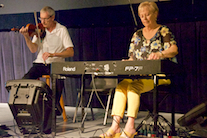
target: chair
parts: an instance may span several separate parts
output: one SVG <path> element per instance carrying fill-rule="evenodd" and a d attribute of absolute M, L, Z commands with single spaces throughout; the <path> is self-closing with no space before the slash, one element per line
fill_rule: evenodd
<path fill-rule="evenodd" d="M 93 94 L 95 93 L 100 103 L 105 110 L 105 113 L 103 125 L 106 125 L 107 119 L 109 108 L 111 98 L 112 94 L 113 91 L 116 86 L 118 81 L 117 79 L 105 78 L 92 78 L 91 83 L 90 81 L 90 85 L 87 89 L 87 85 L 86 88 L 84 90 L 85 92 L 89 92 L 90 94 L 88 102 L 86 108 L 89 108 L 92 98 Z M 73 119 L 73 123 L 75 122 L 77 114 L 78 108 L 81 104 L 80 95 L 81 97 L 81 90 L 79 90 L 76 105 L 76 111 L 75 111 Z M 98 92 L 104 94 L 108 95 L 108 99 L 107 101 L 106 108 L 104 105 L 102 101 L 99 96 Z M 82 120 L 82 124 L 83 123 L 87 114 L 87 111 L 86 111 Z M 93 112 L 92 108 L 91 109 L 92 117 L 94 120 Z"/>
<path fill-rule="evenodd" d="M 60 100 L 60 104 L 62 109 L 62 113 L 64 122 L 67 122 L 67 117 L 66 113 L 65 108 L 63 97 L 63 95 L 61 95 Z M 41 77 L 46 79 L 46 83 L 50 88 L 50 75 L 41 75 L 43 76 Z"/>

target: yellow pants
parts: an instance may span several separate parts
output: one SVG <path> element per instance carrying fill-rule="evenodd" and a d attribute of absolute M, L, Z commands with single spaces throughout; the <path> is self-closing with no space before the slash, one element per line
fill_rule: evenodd
<path fill-rule="evenodd" d="M 134 79 L 136 80 L 128 79 L 123 79 L 117 86 L 115 92 L 112 110 L 112 116 L 116 115 L 121 117 L 122 119 L 125 111 L 126 105 L 126 104 L 128 105 L 127 108 L 127 116 L 136 118 L 137 116 L 140 104 L 140 99 L 141 93 L 147 92 L 153 89 L 154 89 L 154 83 L 152 79 Z M 168 79 L 159 79 L 158 81 L 158 85 L 168 85 L 172 82 Z"/>

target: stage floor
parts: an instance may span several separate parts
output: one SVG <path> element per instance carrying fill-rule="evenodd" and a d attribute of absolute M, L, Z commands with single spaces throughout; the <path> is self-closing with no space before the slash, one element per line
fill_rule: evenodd
<path fill-rule="evenodd" d="M 86 138 L 98 136 L 104 132 L 107 131 L 111 124 L 112 120 L 111 116 L 108 116 L 107 123 L 105 126 L 103 125 L 104 111 L 105 110 L 97 108 L 93 109 L 93 111 L 95 116 L 95 120 L 92 120 L 90 109 L 86 111 L 88 111 L 88 112 L 85 123 L 84 124 L 84 132 L 82 133 L 80 129 L 79 129 L 81 125 L 81 109 L 79 108 L 77 116 L 77 120 L 74 124 L 73 121 L 73 116 L 75 111 L 75 107 L 71 107 L 65 106 L 67 117 L 68 118 L 67 122 L 64 122 L 62 116 L 58 116 L 57 118 L 56 129 L 56 138 Z M 7 133 L 13 138 L 21 138 L 26 137 L 22 134 L 21 134 L 17 126 L 16 122 L 13 118 L 13 116 L 9 107 L 7 103 L 0 103 L 0 125 L 2 126 L 4 125 L 10 129 L 8 130 L 3 130 Z M 147 114 L 147 112 L 145 111 L 140 111 L 137 118 L 135 122 L 135 127 L 137 127 Z M 177 123 L 177 119 L 181 117 L 184 114 L 175 114 L 175 123 L 176 129 L 180 127 Z M 162 115 L 170 122 L 171 122 L 171 114 L 169 113 L 159 113 Z M 123 130 L 125 123 L 121 123 L 120 125 Z M 148 121 L 147 119 L 147 124 L 148 124 L 153 121 L 150 118 Z M 51 137 L 51 135 L 47 134 L 49 135 L 43 135 L 43 137 Z M 35 135 L 34 135 L 30 137 L 35 137 Z M 125 120 L 123 121 L 126 121 L 126 117 Z"/>

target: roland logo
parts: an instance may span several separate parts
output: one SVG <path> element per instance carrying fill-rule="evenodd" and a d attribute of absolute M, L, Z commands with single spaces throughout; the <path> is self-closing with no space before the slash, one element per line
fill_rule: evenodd
<path fill-rule="evenodd" d="M 125 71 L 137 71 L 135 72 L 142 70 L 143 70 L 143 66 L 126 66 L 125 69 Z"/>
<path fill-rule="evenodd" d="M 63 67 L 63 71 L 69 72 L 73 72 L 76 71 L 76 67 Z"/>

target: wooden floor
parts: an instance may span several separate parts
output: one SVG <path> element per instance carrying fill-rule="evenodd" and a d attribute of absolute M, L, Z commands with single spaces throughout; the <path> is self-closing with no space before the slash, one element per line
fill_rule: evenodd
<path fill-rule="evenodd" d="M 111 116 L 109 116 L 107 120 L 107 124 L 105 126 L 103 125 L 104 111 L 103 109 L 99 109 L 97 108 L 93 109 L 95 117 L 95 120 L 92 120 L 92 117 L 90 113 L 90 109 L 87 115 L 84 127 L 84 132 L 82 133 L 80 129 L 81 123 L 81 112 L 80 110 L 78 111 L 77 120 L 75 123 L 72 122 L 75 109 L 74 107 L 69 107 L 65 106 L 67 117 L 68 118 L 67 122 L 64 122 L 62 116 L 58 116 L 57 118 L 56 129 L 56 138 L 86 138 L 98 136 L 104 132 L 107 131 L 111 124 L 112 120 Z M 0 125 L 2 126 L 6 125 L 5 126 L 9 128 L 9 130 L 4 130 L 5 133 L 9 133 L 7 134 L 12 136 L 9 137 L 16 138 L 22 138 L 27 137 L 20 133 L 20 132 L 17 126 L 16 122 L 13 118 L 13 116 L 9 107 L 7 103 L 0 103 Z M 140 111 L 134 125 L 138 126 L 143 119 L 147 114 L 148 113 L 144 111 Z M 159 113 L 162 115 L 169 121 L 171 122 L 171 114 L 167 113 Z M 175 124 L 176 128 L 177 128 L 181 127 L 177 124 L 177 119 L 181 117 L 183 115 L 181 114 L 175 114 Z M 51 134 L 47 134 L 49 135 L 43 135 L 38 137 L 51 137 Z M 123 129 L 125 123 L 121 123 L 121 128 Z M 149 119 L 146 123 L 149 123 L 153 121 Z M 31 137 L 36 137 L 36 135 L 32 135 Z"/>

